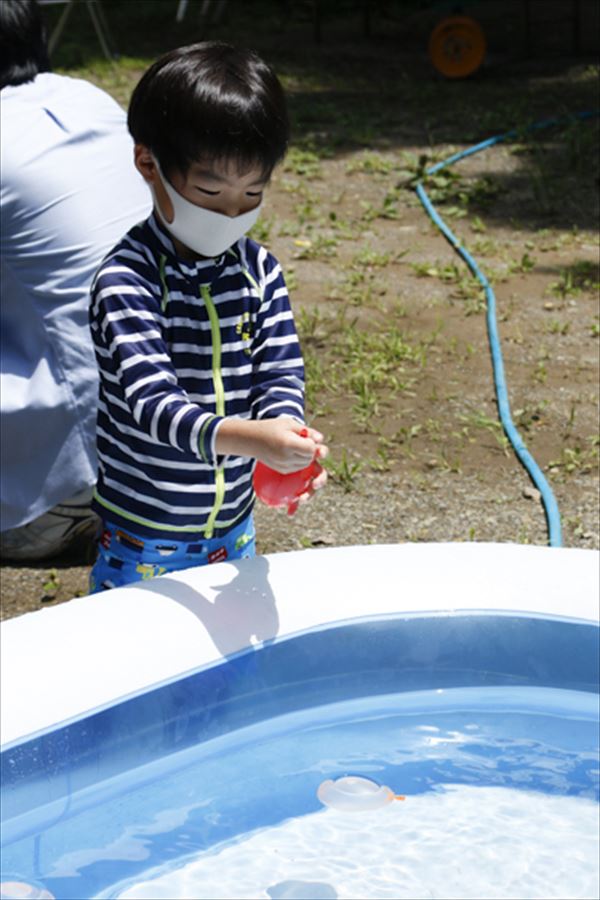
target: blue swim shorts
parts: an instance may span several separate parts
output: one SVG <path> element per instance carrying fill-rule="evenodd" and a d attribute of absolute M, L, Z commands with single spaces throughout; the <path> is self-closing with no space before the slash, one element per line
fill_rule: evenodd
<path fill-rule="evenodd" d="M 218 562 L 254 557 L 256 553 L 253 516 L 251 515 L 222 537 L 193 542 L 164 539 L 155 540 L 137 535 L 135 531 L 104 521 L 98 548 L 98 557 L 90 573 L 89 592 L 93 593 L 147 579 L 170 572 Z"/>

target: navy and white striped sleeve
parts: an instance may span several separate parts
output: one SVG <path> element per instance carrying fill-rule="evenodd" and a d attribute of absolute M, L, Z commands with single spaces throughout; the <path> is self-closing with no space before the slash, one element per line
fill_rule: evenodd
<path fill-rule="evenodd" d="M 126 267 L 108 263 L 100 270 L 93 285 L 90 312 L 90 324 L 103 388 L 115 405 L 125 401 L 138 427 L 156 443 L 168 445 L 214 466 L 216 462 L 215 444 L 216 430 L 222 419 L 190 400 L 179 384 L 162 332 L 160 301 L 157 288 Z"/>
<path fill-rule="evenodd" d="M 254 419 L 272 418 L 285 415 L 304 421 L 304 366 L 288 294 L 281 267 L 275 258 L 262 247 L 258 250 L 257 265 L 258 283 L 261 294 L 261 302 L 257 318 L 252 354 L 253 372 L 252 399 L 252 415 Z"/>

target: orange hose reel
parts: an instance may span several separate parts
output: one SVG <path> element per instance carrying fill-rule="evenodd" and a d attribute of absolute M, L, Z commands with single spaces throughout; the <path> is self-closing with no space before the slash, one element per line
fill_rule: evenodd
<path fill-rule="evenodd" d="M 474 73 L 481 65 L 485 57 L 486 49 L 486 41 L 484 33 L 478 22 L 468 16 L 452 16 L 444 19 L 437 24 L 430 36 L 428 48 L 429 56 L 434 68 L 447 78 L 464 78 Z"/>

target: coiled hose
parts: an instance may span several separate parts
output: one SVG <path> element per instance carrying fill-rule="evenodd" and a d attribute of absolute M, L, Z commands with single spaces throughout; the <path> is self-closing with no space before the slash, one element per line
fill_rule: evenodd
<path fill-rule="evenodd" d="M 488 337 L 491 354 L 496 397 L 499 415 L 504 431 L 516 454 L 540 492 L 546 518 L 550 546 L 558 547 L 562 546 L 561 522 L 557 501 L 542 471 L 526 447 L 512 419 L 509 402 L 497 324 L 495 294 L 490 284 L 474 259 L 437 212 L 421 182 L 417 182 L 415 188 L 418 196 L 427 213 L 454 249 L 462 258 L 484 289 L 486 300 L 486 316 Z M 514 129 L 505 133 L 495 136 L 454 154 L 425 170 L 425 175 L 432 175 L 466 157 L 477 153 L 505 140 L 518 136 L 521 132 Z M 598 111 L 584 111 L 566 119 L 551 119 L 538 122 L 526 127 L 525 132 L 563 124 L 568 121 L 590 118 L 599 115 Z"/>

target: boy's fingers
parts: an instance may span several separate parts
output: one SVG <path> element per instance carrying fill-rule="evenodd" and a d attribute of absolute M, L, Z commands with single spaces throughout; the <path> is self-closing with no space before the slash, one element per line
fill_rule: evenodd
<path fill-rule="evenodd" d="M 324 470 L 310 482 L 308 489 L 296 499 L 302 504 L 308 501 L 316 491 L 324 487 L 327 481 L 327 472 Z"/>
<path fill-rule="evenodd" d="M 322 443 L 323 439 L 323 434 L 317 430 L 313 428 L 307 426 L 303 426 L 300 431 L 296 432 L 301 437 L 305 439 L 308 438 L 312 439 L 316 443 Z"/>
<path fill-rule="evenodd" d="M 324 469 L 319 475 L 312 480 L 308 489 L 288 504 L 287 509 L 287 513 L 290 517 L 295 514 L 299 506 L 304 504 L 309 500 L 316 490 L 321 489 L 325 484 L 327 480 L 327 473 Z"/>
<path fill-rule="evenodd" d="M 318 490 L 322 488 L 326 484 L 327 480 L 327 473 L 325 470 L 319 474 L 311 483 L 311 490 Z"/>
<path fill-rule="evenodd" d="M 294 442 L 293 449 L 294 456 L 298 457 L 304 460 L 314 459 L 318 452 L 319 445 L 309 438 L 303 438 L 299 444 L 299 442 Z"/>

